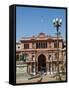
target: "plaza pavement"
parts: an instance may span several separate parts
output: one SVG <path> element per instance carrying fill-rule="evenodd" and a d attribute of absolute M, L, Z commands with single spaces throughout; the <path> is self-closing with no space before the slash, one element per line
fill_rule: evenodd
<path fill-rule="evenodd" d="M 56 77 L 53 77 L 53 75 L 47 75 L 37 76 L 39 77 L 35 76 L 35 78 L 31 78 L 31 76 L 27 74 L 25 75 L 23 74 L 19 75 L 21 74 L 18 75 L 17 73 L 16 79 L 16 83 L 35 83 L 46 82 L 50 82 L 57 81 Z M 63 76 L 62 80 L 66 80 L 65 79 Z M 30 78 L 30 79 L 29 80 L 29 78 Z"/>

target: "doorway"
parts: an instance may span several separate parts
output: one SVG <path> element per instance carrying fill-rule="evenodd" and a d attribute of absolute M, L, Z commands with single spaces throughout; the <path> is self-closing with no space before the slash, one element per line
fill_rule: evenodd
<path fill-rule="evenodd" d="M 38 61 L 38 72 L 44 71 L 45 73 L 46 71 L 46 59 L 45 55 L 41 54 L 40 56 L 39 54 Z"/>

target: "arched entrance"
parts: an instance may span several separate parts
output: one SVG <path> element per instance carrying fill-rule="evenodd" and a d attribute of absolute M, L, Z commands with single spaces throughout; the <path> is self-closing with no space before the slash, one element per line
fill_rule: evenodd
<path fill-rule="evenodd" d="M 41 71 L 47 72 L 46 71 L 46 59 L 45 55 L 41 54 L 40 56 L 39 54 L 38 61 L 38 71 L 42 72 Z"/>

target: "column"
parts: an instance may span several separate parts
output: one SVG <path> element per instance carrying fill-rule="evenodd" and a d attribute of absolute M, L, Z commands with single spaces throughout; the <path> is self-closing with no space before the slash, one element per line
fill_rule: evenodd
<path fill-rule="evenodd" d="M 50 74 L 50 61 L 48 64 L 48 74 Z"/>
<path fill-rule="evenodd" d="M 47 74 L 49 75 L 50 74 L 49 69 L 49 63 L 47 61 Z"/>
<path fill-rule="evenodd" d="M 36 73 L 38 73 L 38 61 L 36 64 Z"/>
<path fill-rule="evenodd" d="M 34 64 L 34 68 L 33 72 L 34 70 L 33 75 L 36 75 L 35 65 L 35 61 Z"/>
<path fill-rule="evenodd" d="M 32 73 L 32 66 L 31 68 L 32 64 L 30 64 L 29 69 L 31 75 Z"/>
<path fill-rule="evenodd" d="M 51 60 L 51 64 L 50 69 L 52 75 L 53 73 L 52 66 L 52 62 Z"/>
<path fill-rule="evenodd" d="M 63 72 L 63 58 L 64 60 L 63 55 L 63 51 L 61 52 L 62 54 L 62 74 Z"/>
<path fill-rule="evenodd" d="M 51 57 L 52 57 L 51 60 L 51 74 L 53 74 L 53 62 L 54 54 L 52 50 Z"/>
<path fill-rule="evenodd" d="M 35 60 L 35 54 L 33 58 L 32 69 L 33 69 L 32 72 L 33 70 L 32 74 L 35 75 L 36 75 L 35 63 L 36 63 Z"/>
<path fill-rule="evenodd" d="M 53 67 L 53 72 L 56 73 L 56 66 L 54 62 Z"/>

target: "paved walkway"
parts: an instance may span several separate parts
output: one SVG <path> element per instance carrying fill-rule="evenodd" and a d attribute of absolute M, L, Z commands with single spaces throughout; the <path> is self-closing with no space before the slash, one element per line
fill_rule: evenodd
<path fill-rule="evenodd" d="M 31 78 L 31 76 L 29 75 L 24 76 L 26 75 L 19 75 L 17 76 L 16 77 L 16 83 L 34 83 L 38 82 L 36 83 L 43 82 L 56 81 L 57 81 L 55 76 L 54 78 L 53 75 L 48 75 L 36 76 L 35 78 Z M 65 80 L 65 78 L 62 79 Z M 26 76 L 27 76 L 27 77 L 26 78 Z M 30 78 L 30 79 L 29 80 L 29 78 Z"/>

